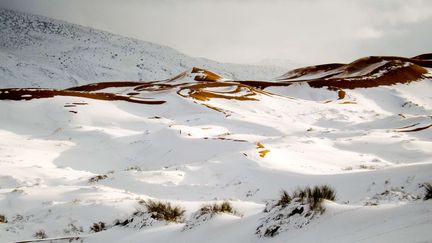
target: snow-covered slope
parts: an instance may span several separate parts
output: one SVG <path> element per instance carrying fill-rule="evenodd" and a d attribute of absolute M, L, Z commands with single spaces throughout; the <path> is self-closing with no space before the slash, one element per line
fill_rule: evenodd
<path fill-rule="evenodd" d="M 427 242 L 432 240 L 431 226 L 432 200 L 423 200 L 427 186 L 432 180 L 432 82 L 430 78 L 431 53 L 412 58 L 390 57 L 366 57 L 348 64 L 331 64 L 295 69 L 273 80 L 285 71 L 277 68 L 217 63 L 213 61 L 188 57 L 169 48 L 50 19 L 6 10 L 0 10 L 0 87 L 22 87 L 0 90 L 0 242 L 12 242 L 47 237 L 54 242 L 315 242 Z M 329 185 L 336 193 L 335 197 L 322 195 L 314 199 L 319 190 L 296 189 L 316 185 Z M 227 201 L 233 210 L 226 209 L 215 212 L 217 206 L 204 206 Z M 168 215 L 169 210 L 156 202 L 168 202 L 179 209 Z M 283 188 L 291 196 L 279 197 Z M 208 68 L 215 72 L 197 68 L 192 66 Z M 171 221 L 161 220 L 170 217 Z"/>
<path fill-rule="evenodd" d="M 117 80 L 151 80 L 168 78 L 194 66 L 211 69 L 229 78 L 240 79 L 268 79 L 279 75 L 289 68 L 266 66 L 230 64 L 216 62 L 208 59 L 190 57 L 168 47 L 117 35 L 48 18 L 8 10 L 0 9 L 0 87 L 67 87 L 102 81 Z"/>
<path fill-rule="evenodd" d="M 364 79 L 349 80 L 353 86 L 343 90 L 330 87 L 312 88 L 306 80 L 287 85 L 286 81 L 250 82 L 230 80 L 205 70 L 194 69 L 168 80 L 136 83 L 131 82 L 101 83 L 63 90 L 43 89 L 0 89 L 0 215 L 5 216 L 7 223 L 0 224 L 0 242 L 7 242 L 45 236 L 54 238 L 73 237 L 60 242 L 74 240 L 88 242 L 383 242 L 427 242 L 432 240 L 431 225 L 432 202 L 423 200 L 425 192 L 424 182 L 432 182 L 432 81 L 425 76 L 415 81 L 365 88 L 355 88 L 355 83 L 363 83 Z M 310 211 L 311 204 L 294 199 L 287 205 L 278 204 L 280 190 L 285 189 L 291 194 L 297 187 L 329 184 L 336 192 L 335 202 L 324 201 L 325 211 Z M 149 199 L 168 202 L 185 210 L 184 217 L 175 224 L 157 220 L 145 205 Z M 237 213 L 207 213 L 200 209 L 201 205 L 228 200 Z M 96 233 L 100 227 L 107 229 Z"/>

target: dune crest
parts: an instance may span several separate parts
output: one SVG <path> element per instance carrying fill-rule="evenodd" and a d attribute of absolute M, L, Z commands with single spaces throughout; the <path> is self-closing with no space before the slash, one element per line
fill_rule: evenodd
<path fill-rule="evenodd" d="M 426 78 L 429 71 L 426 69 L 432 67 L 432 61 L 429 60 L 432 54 L 425 54 L 410 58 L 387 56 L 372 56 L 362 58 L 348 64 L 343 64 L 337 63 L 312 66 L 292 70 L 281 76 L 276 80 L 290 82 L 306 82 L 312 87 L 332 87 L 349 89 L 375 87 L 383 85 L 391 85 L 399 83 L 407 83 L 421 79 Z"/>

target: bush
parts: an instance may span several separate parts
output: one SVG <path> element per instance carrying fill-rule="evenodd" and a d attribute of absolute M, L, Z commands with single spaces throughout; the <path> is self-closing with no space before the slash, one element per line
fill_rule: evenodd
<path fill-rule="evenodd" d="M 291 194 L 284 190 L 281 192 L 280 197 L 267 203 L 264 212 L 267 214 L 261 219 L 261 223 L 256 230 L 256 234 L 262 237 L 273 237 L 279 234 L 279 233 L 295 229 L 300 229 L 306 226 L 313 220 L 323 213 L 325 209 L 323 208 L 322 203 L 324 199 L 335 201 L 336 196 L 335 191 L 330 186 L 324 185 L 322 186 L 306 187 L 297 189 Z"/>
<path fill-rule="evenodd" d="M 90 231 L 92 232 L 96 232 L 94 233 L 99 232 L 105 230 L 106 230 L 106 225 L 105 223 L 100 221 L 100 222 L 92 224 L 94 225 L 90 227 Z"/>
<path fill-rule="evenodd" d="M 44 230 L 40 230 L 36 232 L 35 233 L 33 236 L 34 238 L 39 239 L 44 239 L 48 237 Z"/>
<path fill-rule="evenodd" d="M 210 220 L 218 214 L 227 213 L 225 214 L 230 214 L 241 217 L 242 215 L 236 211 L 228 201 L 223 201 L 225 202 L 219 203 L 207 204 L 202 206 L 199 210 L 193 213 L 190 217 L 185 223 L 185 225 L 182 231 L 188 230 L 196 227 L 204 223 L 205 222 Z"/>
<path fill-rule="evenodd" d="M 287 191 L 283 190 L 279 199 L 275 206 L 280 206 L 284 207 L 291 203 L 292 200 L 300 201 L 300 202 L 309 204 L 311 210 L 322 210 L 322 203 L 324 199 L 328 200 L 333 201 L 335 200 L 336 196 L 334 189 L 327 185 L 320 186 L 316 186 L 312 187 L 312 188 L 308 186 L 302 189 L 299 188 L 295 190 L 291 197 Z"/>
<path fill-rule="evenodd" d="M 291 203 L 292 198 L 291 197 L 287 191 L 283 190 L 282 190 L 280 198 L 276 204 L 276 206 L 280 206 L 284 207 L 290 203 Z"/>
<path fill-rule="evenodd" d="M 108 175 L 104 174 L 102 175 L 97 175 L 93 177 L 89 178 L 88 182 L 90 183 L 94 183 L 108 178 Z"/>
<path fill-rule="evenodd" d="M 0 223 L 7 223 L 7 219 L 6 216 L 5 216 L 1 214 L 0 215 Z"/>
<path fill-rule="evenodd" d="M 204 205 L 200 210 L 201 212 L 218 213 L 227 213 L 236 215 L 240 215 L 239 214 L 232 206 L 228 201 L 225 201 L 220 204 L 214 203 L 215 204 Z"/>
<path fill-rule="evenodd" d="M 148 200 L 144 202 L 143 202 L 146 207 L 148 212 L 150 213 L 152 218 L 158 220 L 163 220 L 169 222 L 181 222 L 183 221 L 183 217 L 185 210 L 178 206 L 172 206 L 169 202 L 165 202 Z"/>
<path fill-rule="evenodd" d="M 322 203 L 324 199 L 328 200 L 333 201 L 335 200 L 336 196 L 334 189 L 327 185 L 322 185 L 324 186 L 315 186 L 312 188 L 308 186 L 303 189 L 297 189 L 294 193 L 293 197 L 298 199 L 302 202 L 306 202 L 310 204 L 310 208 L 313 210 L 322 210 Z"/>
<path fill-rule="evenodd" d="M 432 199 L 432 185 L 429 183 L 424 183 L 425 193 L 424 200 L 427 200 Z"/>

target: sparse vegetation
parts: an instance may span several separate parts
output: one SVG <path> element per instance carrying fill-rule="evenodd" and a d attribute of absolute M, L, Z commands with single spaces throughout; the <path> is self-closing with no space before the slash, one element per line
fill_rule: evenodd
<path fill-rule="evenodd" d="M 0 223 L 7 223 L 7 219 L 5 215 L 1 214 L 0 215 Z"/>
<path fill-rule="evenodd" d="M 97 175 L 90 178 L 89 178 L 88 182 L 90 183 L 94 183 L 108 178 L 108 175 L 104 174 L 102 175 Z"/>
<path fill-rule="evenodd" d="M 188 230 L 196 227 L 211 219 L 218 214 L 226 213 L 227 214 L 231 214 L 237 216 L 242 216 L 241 214 L 236 211 L 233 207 L 230 202 L 226 201 L 225 201 L 221 203 L 219 203 L 207 204 L 203 206 L 197 211 L 190 216 L 190 217 L 185 223 L 183 230 Z"/>
<path fill-rule="evenodd" d="M 327 185 L 318 186 L 301 188 L 296 189 L 291 196 L 287 191 L 283 190 L 281 194 L 279 199 L 275 205 L 276 206 L 280 206 L 284 207 L 291 203 L 294 200 L 310 204 L 311 210 L 323 210 L 322 205 L 321 206 L 323 200 L 327 200 L 334 201 L 336 197 L 335 191 L 331 187 Z"/>
<path fill-rule="evenodd" d="M 283 207 L 289 204 L 289 202 L 290 204 L 292 199 L 291 197 L 287 191 L 283 190 L 282 190 L 280 198 L 277 203 L 276 205 L 279 206 L 279 205 Z"/>
<path fill-rule="evenodd" d="M 322 204 L 323 200 L 327 200 L 334 201 L 336 197 L 336 193 L 335 193 L 334 189 L 327 185 L 324 185 L 320 186 L 315 186 L 312 188 L 308 186 L 303 189 L 297 189 L 293 194 L 293 198 L 299 198 L 302 202 L 306 202 L 310 204 L 310 208 L 313 210 L 322 210 Z"/>
<path fill-rule="evenodd" d="M 424 200 L 428 200 L 432 199 L 432 184 L 430 183 L 424 183 L 425 193 Z"/>
<path fill-rule="evenodd" d="M 24 193 L 24 190 L 20 188 L 16 187 L 18 188 L 15 188 L 10 192 L 15 193 Z"/>
<path fill-rule="evenodd" d="M 178 206 L 172 206 L 171 203 L 158 201 L 157 201 L 148 200 L 144 202 L 143 203 L 147 209 L 147 210 L 151 215 L 152 218 L 158 220 L 163 220 L 169 222 L 174 222 L 178 223 L 183 221 L 183 217 L 185 210 Z"/>
<path fill-rule="evenodd" d="M 128 167 L 124 170 L 127 171 L 142 171 L 142 169 L 138 166 L 131 166 L 129 167 Z"/>
<path fill-rule="evenodd" d="M 66 226 L 68 227 L 63 230 L 66 235 L 75 234 L 79 234 L 84 232 L 83 227 L 81 226 L 77 226 L 72 223 L 71 223 Z"/>
<path fill-rule="evenodd" d="M 230 214 L 239 215 L 239 214 L 232 206 L 228 201 L 225 201 L 219 204 L 217 203 L 206 205 L 204 205 L 200 210 L 201 212 L 210 213 L 226 213 Z"/>
<path fill-rule="evenodd" d="M 273 237 L 284 231 L 303 228 L 316 218 L 320 216 L 325 210 L 322 204 L 323 200 L 335 200 L 336 196 L 335 192 L 329 185 L 321 185 L 323 186 L 306 187 L 297 189 L 291 194 L 284 190 L 281 193 L 279 198 L 268 203 L 263 211 L 267 214 L 262 220 L 260 225 L 256 228 L 256 234 L 262 237 Z"/>
<path fill-rule="evenodd" d="M 35 232 L 33 236 L 34 238 L 39 239 L 43 239 L 48 238 L 48 237 L 45 231 L 43 230 L 38 230 L 40 231 Z"/>
<path fill-rule="evenodd" d="M 94 225 L 90 227 L 90 231 L 92 232 L 96 232 L 94 233 L 99 232 L 105 230 L 106 230 L 106 225 L 105 223 L 100 221 L 100 222 L 92 224 Z"/>

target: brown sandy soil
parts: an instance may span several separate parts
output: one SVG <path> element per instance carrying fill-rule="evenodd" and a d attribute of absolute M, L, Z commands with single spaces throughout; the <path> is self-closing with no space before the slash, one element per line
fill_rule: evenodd
<path fill-rule="evenodd" d="M 278 78 L 278 80 L 288 80 L 298 78 L 307 75 L 311 75 L 322 74 L 329 71 L 334 70 L 341 67 L 345 65 L 346 64 L 336 63 L 333 63 L 329 64 L 325 64 L 300 68 L 292 70 L 283 75 Z M 321 77 L 321 78 L 325 78 L 325 75 Z"/>
<path fill-rule="evenodd" d="M 222 79 L 222 77 L 217 74 L 212 72 L 208 70 L 198 68 L 194 67 L 191 72 L 191 73 L 196 74 L 200 74 L 195 76 L 194 80 L 199 81 L 218 81 Z"/>
<path fill-rule="evenodd" d="M 135 103 L 146 104 L 151 105 L 162 104 L 166 101 L 150 100 L 146 100 L 142 98 L 132 97 L 134 96 L 128 96 L 110 93 L 95 93 L 79 91 L 64 90 L 46 89 L 0 89 L 0 100 L 27 100 L 43 98 L 50 98 L 56 96 L 63 96 L 78 97 L 94 99 L 101 100 L 106 100 L 115 101 L 120 100 Z"/>
<path fill-rule="evenodd" d="M 269 152 L 271 151 L 267 149 L 265 150 L 259 151 L 259 154 L 261 158 L 264 158 L 268 152 Z"/>
<path fill-rule="evenodd" d="M 431 123 L 430 125 L 419 127 L 411 129 L 399 130 L 395 130 L 398 132 L 415 132 L 424 130 L 432 127 L 432 124 Z M 416 124 L 409 126 L 403 128 L 407 128 L 412 127 L 417 125 L 419 124 Z M 402 129 L 401 127 L 400 129 Z"/>
<path fill-rule="evenodd" d="M 352 101 L 345 101 L 343 102 L 338 103 L 340 104 L 358 104 L 356 102 Z"/>
<path fill-rule="evenodd" d="M 242 142 L 249 142 L 246 140 L 239 139 L 235 139 L 220 137 L 216 137 L 218 138 L 211 138 L 214 140 L 225 140 L 229 141 Z M 203 139 L 208 139 L 208 137 L 207 137 Z"/>
<path fill-rule="evenodd" d="M 343 90 L 338 90 L 338 99 L 341 100 L 345 98 L 346 94 L 347 93 Z"/>
<path fill-rule="evenodd" d="M 365 88 L 376 87 L 386 85 L 391 85 L 399 83 L 407 83 L 425 78 L 424 73 L 425 75 L 428 71 L 424 68 L 415 64 L 411 64 L 408 66 L 404 66 L 397 62 L 389 62 L 379 69 L 375 70 L 369 74 L 355 77 L 322 79 L 308 81 L 308 84 L 312 87 L 318 88 L 325 87 L 335 87 L 345 89 Z M 383 74 L 378 74 L 382 71 L 387 72 Z"/>
<path fill-rule="evenodd" d="M 116 81 L 112 82 L 106 82 L 94 83 L 80 86 L 72 87 L 65 90 L 76 91 L 83 91 L 87 92 L 96 91 L 108 88 L 125 87 L 135 87 L 139 85 L 145 84 L 144 82 L 124 81 Z"/>
<path fill-rule="evenodd" d="M 270 150 L 269 149 L 265 149 L 265 146 L 261 143 L 258 142 L 256 145 L 257 145 L 258 152 L 260 157 L 263 158 L 267 155 L 266 154 L 270 152 Z"/>
<path fill-rule="evenodd" d="M 259 149 L 264 148 L 264 145 L 258 142 L 257 145 L 258 150 Z"/>
<path fill-rule="evenodd" d="M 348 64 L 327 64 L 296 69 L 285 74 L 278 78 L 278 80 L 296 82 L 306 82 L 312 87 L 318 88 L 323 87 L 343 88 L 348 89 L 375 87 L 383 85 L 390 85 L 398 83 L 407 83 L 421 79 L 426 78 L 425 74 L 429 72 L 426 68 L 432 67 L 432 61 L 430 61 L 432 54 L 424 54 L 413 58 L 409 58 L 389 56 L 373 56 L 362 58 Z"/>
<path fill-rule="evenodd" d="M 413 59 L 428 60 L 432 60 L 432 53 L 428 53 L 426 54 L 419 55 L 417 56 L 411 58 Z"/>
<path fill-rule="evenodd" d="M 206 101 L 213 98 L 231 99 L 238 100 L 258 100 L 254 96 L 258 94 L 264 94 L 268 95 L 269 93 L 249 86 L 237 83 L 225 82 L 205 82 L 183 87 L 178 91 L 178 95 L 185 97 L 191 97 L 198 100 L 202 101 Z M 213 90 L 213 88 L 232 88 L 227 91 Z"/>
<path fill-rule="evenodd" d="M 396 129 L 400 130 L 398 129 L 403 129 L 413 127 L 418 125 L 421 123 L 414 123 L 416 124 L 409 125 L 402 127 Z"/>
<path fill-rule="evenodd" d="M 348 64 L 335 63 L 312 66 L 296 69 L 288 72 L 275 80 L 240 80 L 230 81 L 253 87 L 257 89 L 263 89 L 276 86 L 288 86 L 294 83 L 306 83 L 310 86 L 316 88 L 326 87 L 337 92 L 340 99 L 345 97 L 343 89 L 367 88 L 400 83 L 407 83 L 426 78 L 425 74 L 428 73 L 427 68 L 432 68 L 432 60 L 430 60 L 432 54 L 424 54 L 413 58 L 409 58 L 389 56 L 373 56 L 362 58 Z M 215 79 L 208 79 L 213 81 Z"/>

